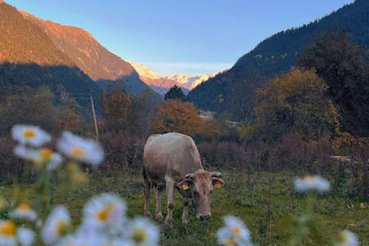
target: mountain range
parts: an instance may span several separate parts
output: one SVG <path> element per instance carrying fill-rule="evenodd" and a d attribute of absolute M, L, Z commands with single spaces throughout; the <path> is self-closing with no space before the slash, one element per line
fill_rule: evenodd
<path fill-rule="evenodd" d="M 109 51 L 94 39 L 92 35 L 83 29 L 71 26 L 65 26 L 51 21 L 38 18 L 24 11 L 20 11 L 25 18 L 40 27 L 50 38 L 56 47 L 69 57 L 71 61 L 93 80 L 103 87 L 110 81 L 118 82 L 124 88 L 134 94 L 139 93 L 149 88 L 139 79 L 139 76 L 133 67 L 127 62 Z"/>
<path fill-rule="evenodd" d="M 0 89 L 0 93 L 14 92 L 15 85 L 27 85 L 31 87 L 47 86 L 55 92 L 60 93 L 68 92 L 69 94 L 88 95 L 97 95 L 101 93 L 101 90 L 94 81 L 89 78 L 84 72 L 79 69 L 67 55 L 57 48 L 52 41 L 43 30 L 24 18 L 22 14 L 13 7 L 3 2 L 0 2 Z M 82 104 L 86 103 L 82 100 L 78 100 Z"/>
<path fill-rule="evenodd" d="M 145 82 L 152 89 L 157 93 L 161 95 L 164 95 L 169 89 L 175 85 L 182 88 L 182 89 L 186 94 L 189 92 L 187 88 L 182 86 L 181 84 L 174 80 L 169 79 L 160 75 L 157 73 L 153 71 L 148 67 L 142 64 L 131 62 L 131 64 L 135 69 L 138 73 L 141 80 Z"/>
<path fill-rule="evenodd" d="M 320 37 L 325 33 L 331 31 L 344 31 L 352 42 L 357 43 L 365 49 L 369 48 L 369 0 L 357 0 L 354 2 L 344 6 L 338 10 L 324 17 L 309 24 L 304 25 L 298 28 L 294 28 L 280 32 L 264 40 L 252 50 L 240 58 L 231 69 L 208 80 L 197 87 L 189 93 L 189 98 L 196 106 L 207 110 L 231 113 L 233 119 L 239 120 L 246 119 L 252 116 L 255 103 L 255 93 L 256 89 L 263 85 L 268 79 L 289 70 L 297 64 L 298 58 L 302 51 L 309 47 Z"/>
<path fill-rule="evenodd" d="M 131 64 L 139 74 L 141 80 L 151 87 L 154 91 L 162 95 L 164 95 L 171 87 L 176 86 L 181 88 L 185 94 L 188 94 L 190 90 L 192 90 L 203 82 L 217 75 L 220 72 L 210 74 L 194 75 L 177 74 L 168 76 L 163 76 L 153 71 L 148 67 L 142 64 L 137 63 L 133 62 L 130 62 Z"/>
<path fill-rule="evenodd" d="M 27 85 L 31 87 L 47 86 L 57 95 L 68 95 L 74 98 L 82 105 L 89 105 L 90 94 L 96 98 L 98 108 L 103 90 L 112 86 L 123 88 L 135 95 L 148 91 L 148 96 L 159 97 L 146 84 L 141 81 L 138 74 L 130 64 L 107 50 L 94 39 L 92 35 L 82 29 L 58 24 L 38 18 L 0 1 L 0 93 L 18 93 L 17 85 Z"/>
<path fill-rule="evenodd" d="M 0 39 L 0 60 L 1 64 L 0 86 L 20 84 L 26 84 L 32 86 L 47 85 L 55 92 L 61 88 L 65 89 L 70 95 L 92 94 L 100 95 L 101 91 L 113 86 L 119 86 L 135 95 L 151 89 L 159 94 L 163 95 L 174 85 L 181 87 L 186 94 L 196 86 L 210 77 L 210 75 L 191 76 L 185 75 L 177 75 L 166 77 L 158 74 L 141 64 L 127 62 L 109 51 L 104 47 L 89 33 L 81 28 L 63 25 L 39 18 L 23 11 L 18 10 L 0 0 L 0 30 L 3 35 Z M 28 72 L 32 73 L 27 81 Z M 62 75 L 62 70 L 69 75 Z M 90 89 L 86 90 L 86 84 Z"/>
<path fill-rule="evenodd" d="M 225 72 L 223 71 L 219 72 L 217 72 L 209 74 L 193 75 L 175 74 L 177 75 L 166 76 L 167 79 L 175 80 L 176 81 L 186 88 L 187 88 L 190 90 L 191 90 L 195 88 L 199 85 L 205 81 L 209 80 L 209 79 L 214 77 L 220 73 Z"/>
<path fill-rule="evenodd" d="M 110 52 L 95 40 L 92 35 L 82 29 L 70 26 L 66 26 L 38 18 L 0 1 L 0 68 L 0 88 L 4 91 L 17 84 L 23 84 L 35 87 L 48 85 L 55 93 L 66 93 L 78 96 L 81 103 L 89 95 L 100 96 L 103 90 L 113 86 L 123 87 L 132 94 L 138 94 L 144 91 L 151 91 L 151 96 L 157 93 L 163 95 L 174 85 L 181 87 L 195 105 L 200 108 L 213 111 L 231 113 L 234 120 L 241 120 L 252 116 L 255 103 L 255 91 L 270 78 L 289 70 L 297 64 L 298 58 L 302 51 L 310 46 L 323 34 L 332 30 L 341 30 L 346 32 L 350 40 L 360 45 L 365 49 L 369 49 L 369 0 L 357 0 L 353 3 L 346 5 L 340 9 L 324 17 L 309 24 L 277 33 L 261 42 L 257 47 L 241 57 L 230 70 L 214 74 L 193 76 L 183 75 L 162 76 L 139 64 L 126 61 Z"/>

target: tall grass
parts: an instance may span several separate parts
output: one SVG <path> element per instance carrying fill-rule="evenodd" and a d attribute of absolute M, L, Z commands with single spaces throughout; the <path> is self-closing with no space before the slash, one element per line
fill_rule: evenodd
<path fill-rule="evenodd" d="M 231 214 L 241 217 L 250 229 L 253 240 L 261 245 L 284 245 L 291 233 L 286 224 L 286 219 L 293 214 L 297 214 L 305 210 L 305 196 L 296 194 L 293 190 L 292 180 L 294 175 L 290 172 L 257 172 L 250 174 L 239 169 L 233 170 L 221 170 L 226 184 L 221 189 L 212 193 L 212 219 L 206 222 L 196 221 L 194 209 L 190 210 L 190 224 L 181 224 L 182 201 L 177 193 L 174 214 L 174 225 L 172 229 L 161 224 L 161 245 L 216 245 L 215 231 L 223 225 L 221 220 L 224 215 Z M 135 169 L 130 171 L 118 170 L 110 171 L 95 171 L 91 174 L 88 186 L 79 190 L 71 192 L 65 197 L 57 194 L 52 204 L 65 203 L 70 211 L 74 221 L 78 223 L 81 209 L 86 200 L 95 194 L 103 192 L 112 191 L 124 197 L 128 205 L 128 215 L 132 217 L 143 214 L 143 180 L 139 171 Z M 369 245 L 369 225 L 366 220 L 369 216 L 369 210 L 366 206 L 362 206 L 361 201 L 334 195 L 319 195 L 313 207 L 313 211 L 321 217 L 321 221 L 324 231 L 322 245 L 329 245 L 339 230 L 348 229 L 358 234 L 362 245 Z M 10 196 L 14 191 L 11 185 L 2 184 L 0 188 L 4 197 Z M 162 203 L 164 215 L 166 201 L 164 196 Z M 151 208 L 152 215 L 154 210 L 154 202 L 152 199 Z M 29 189 L 29 185 L 22 185 L 21 189 Z M 30 199 L 35 193 L 29 193 Z"/>

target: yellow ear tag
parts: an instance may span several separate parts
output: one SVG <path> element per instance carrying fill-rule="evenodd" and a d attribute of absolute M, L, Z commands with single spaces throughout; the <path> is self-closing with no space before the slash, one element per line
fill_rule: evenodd
<path fill-rule="evenodd" d="M 212 186 L 216 189 L 220 189 L 222 185 L 220 182 L 217 182 Z"/>
<path fill-rule="evenodd" d="M 187 183 L 183 183 L 185 184 L 182 184 L 182 189 L 184 190 L 188 190 L 189 189 L 189 185 Z"/>

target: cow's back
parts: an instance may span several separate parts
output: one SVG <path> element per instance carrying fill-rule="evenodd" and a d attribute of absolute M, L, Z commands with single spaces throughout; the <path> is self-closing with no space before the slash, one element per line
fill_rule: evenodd
<path fill-rule="evenodd" d="M 167 133 L 165 134 L 157 134 L 149 136 L 144 148 L 144 165 L 147 175 L 153 183 L 158 183 L 164 181 L 165 176 L 169 176 L 178 181 L 188 173 L 192 173 L 199 169 L 202 169 L 201 160 L 199 153 L 194 142 L 191 137 L 178 133 Z"/>

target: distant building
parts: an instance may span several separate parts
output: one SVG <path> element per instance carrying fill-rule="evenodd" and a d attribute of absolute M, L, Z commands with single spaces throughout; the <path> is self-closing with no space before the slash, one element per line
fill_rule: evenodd
<path fill-rule="evenodd" d="M 198 114 L 201 119 L 206 120 L 213 120 L 216 113 L 212 111 L 198 110 Z M 230 128 L 236 128 L 238 126 L 239 122 L 235 121 L 226 120 L 225 122 L 227 127 Z"/>
<path fill-rule="evenodd" d="M 199 110 L 198 113 L 200 118 L 204 120 L 213 120 L 214 118 L 215 112 L 209 111 Z"/>
<path fill-rule="evenodd" d="M 236 128 L 239 123 L 240 122 L 232 121 L 227 120 L 226 123 L 228 128 Z"/>

